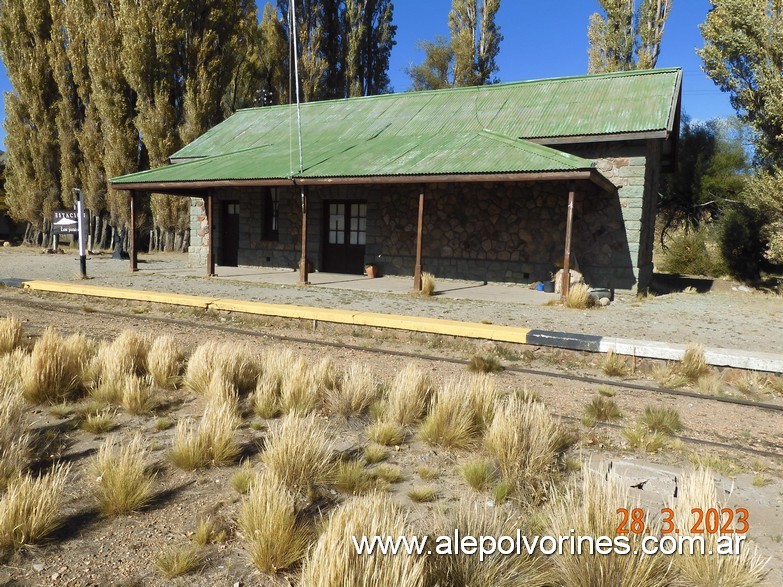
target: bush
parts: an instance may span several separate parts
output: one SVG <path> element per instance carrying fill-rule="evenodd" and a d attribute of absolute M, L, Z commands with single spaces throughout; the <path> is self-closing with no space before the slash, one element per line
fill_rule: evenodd
<path fill-rule="evenodd" d="M 762 236 L 764 221 L 759 213 L 747 207 L 735 207 L 721 219 L 720 248 L 728 269 L 732 276 L 742 280 L 753 281 L 759 278 L 762 263 L 767 244 Z"/>
<path fill-rule="evenodd" d="M 664 250 L 659 269 L 665 272 L 694 275 L 702 275 L 716 277 L 726 274 L 727 268 L 713 229 L 706 227 L 699 230 L 679 231 L 671 234 Z"/>

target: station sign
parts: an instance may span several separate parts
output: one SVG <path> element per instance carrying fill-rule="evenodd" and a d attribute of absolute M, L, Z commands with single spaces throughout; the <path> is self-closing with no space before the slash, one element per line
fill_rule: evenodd
<path fill-rule="evenodd" d="M 52 233 L 63 235 L 78 235 L 78 216 L 75 210 L 62 209 L 53 211 L 52 222 Z M 83 212 L 83 220 L 85 227 L 89 226 L 89 211 Z"/>

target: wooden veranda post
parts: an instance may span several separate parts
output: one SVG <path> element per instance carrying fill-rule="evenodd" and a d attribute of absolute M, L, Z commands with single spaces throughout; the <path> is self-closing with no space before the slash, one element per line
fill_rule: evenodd
<path fill-rule="evenodd" d="M 131 191 L 129 221 L 129 243 L 130 249 L 129 253 L 130 261 L 130 272 L 138 272 L 138 257 L 136 237 L 137 230 L 136 219 L 138 204 L 138 195 L 136 191 Z"/>
<path fill-rule="evenodd" d="M 575 194 L 575 186 L 573 182 L 569 186 L 568 208 L 567 217 L 566 231 L 565 250 L 563 266 L 563 274 L 561 286 L 561 298 L 564 302 L 570 290 L 570 265 L 572 238 L 573 216 Z"/>
<path fill-rule="evenodd" d="M 301 249 L 300 272 L 299 285 L 309 285 L 309 279 L 307 263 L 307 233 L 308 201 L 307 192 L 305 186 L 300 186 L 302 217 L 301 235 L 302 235 Z"/>
<path fill-rule="evenodd" d="M 214 236 L 214 197 L 211 191 L 209 191 L 206 197 L 207 232 L 207 241 L 208 245 L 207 252 L 207 276 L 210 277 L 215 276 Z"/>
<path fill-rule="evenodd" d="M 422 287 L 422 252 L 423 230 L 423 218 L 425 194 L 425 187 L 423 184 L 420 189 L 419 199 L 417 231 L 416 250 L 416 260 L 414 278 L 414 291 L 421 291 Z"/>

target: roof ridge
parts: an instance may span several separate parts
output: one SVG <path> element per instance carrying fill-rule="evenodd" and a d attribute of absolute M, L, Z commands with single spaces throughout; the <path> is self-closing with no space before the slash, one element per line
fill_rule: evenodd
<path fill-rule="evenodd" d="M 422 96 L 436 93 L 440 95 L 447 93 L 465 93 L 487 91 L 497 88 L 505 88 L 522 85 L 529 85 L 543 83 L 582 81 L 589 79 L 598 79 L 617 78 L 669 74 L 682 71 L 682 67 L 671 67 L 669 68 L 662 68 L 573 75 L 503 82 L 473 86 L 465 86 L 423 90 L 407 90 L 400 92 L 392 92 L 381 94 L 343 98 L 333 98 L 301 103 L 302 107 L 311 107 L 316 104 L 340 103 L 350 101 L 359 101 L 387 99 L 404 95 L 411 95 Z M 238 109 L 235 113 L 246 112 L 251 112 L 263 110 L 278 110 L 292 107 L 294 104 L 280 104 L 271 106 L 258 106 Z"/>
<path fill-rule="evenodd" d="M 512 137 L 487 129 L 484 129 L 476 134 L 478 134 L 528 152 L 532 152 L 539 156 L 544 157 L 553 161 L 561 164 L 565 162 L 576 169 L 583 168 L 578 165 L 579 162 L 588 163 L 590 168 L 595 168 L 596 164 L 594 160 L 587 159 L 573 155 L 545 145 L 541 145 L 525 139 Z"/>

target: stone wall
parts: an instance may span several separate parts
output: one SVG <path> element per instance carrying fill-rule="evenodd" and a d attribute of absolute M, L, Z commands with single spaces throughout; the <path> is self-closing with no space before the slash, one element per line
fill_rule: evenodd
<path fill-rule="evenodd" d="M 427 184 L 425 190 L 423 268 L 439 277 L 521 283 L 548 280 L 563 257 L 569 183 L 565 182 L 535 182 L 513 184 L 501 183 Z M 652 275 L 652 250 L 658 175 L 658 165 L 647 166 L 647 161 L 658 161 L 660 143 L 651 142 L 590 144 L 559 148 L 580 156 L 598 160 L 599 170 L 618 187 L 617 193 L 609 194 L 588 183 L 577 183 L 572 250 L 579 267 L 590 285 L 620 289 L 646 287 Z M 315 270 L 322 269 L 323 202 L 330 200 L 365 200 L 369 206 L 365 263 L 376 263 L 384 274 L 413 275 L 420 185 L 389 185 L 318 186 L 309 189 L 308 258 Z M 297 268 L 300 255 L 301 215 L 299 188 L 280 188 L 279 240 L 273 242 L 262 239 L 264 189 L 229 189 L 217 191 L 215 204 L 216 226 L 220 225 L 221 202 L 228 200 L 240 203 L 239 265 Z M 206 219 L 201 199 L 193 199 L 191 210 L 191 263 L 203 265 L 206 260 Z M 219 249 L 219 229 L 215 230 L 215 245 Z"/>
<path fill-rule="evenodd" d="M 618 194 L 633 270 L 633 281 L 630 285 L 616 286 L 626 289 L 646 288 L 652 279 L 653 267 L 652 261 L 655 223 L 660 176 L 661 141 L 656 140 L 644 141 L 605 143 L 593 143 L 581 145 L 556 146 L 561 150 L 586 158 L 596 160 L 600 171 L 618 188 Z"/>

